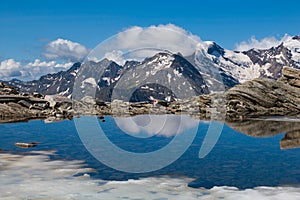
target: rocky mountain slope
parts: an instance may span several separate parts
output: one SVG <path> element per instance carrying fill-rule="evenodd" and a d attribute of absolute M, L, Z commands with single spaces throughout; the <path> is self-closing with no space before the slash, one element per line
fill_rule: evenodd
<path fill-rule="evenodd" d="M 59 94 L 65 96 L 69 96 L 72 92 L 73 86 L 75 78 L 81 65 L 81 63 L 75 63 L 71 68 L 66 71 L 62 71 L 54 74 L 48 74 L 41 77 L 40 79 L 31 81 L 19 81 L 21 80 L 14 79 L 10 81 L 2 81 L 7 85 L 13 86 L 17 89 L 23 92 L 30 92 L 28 93 L 36 92 L 44 95 L 49 94 L 47 95 Z"/>
<path fill-rule="evenodd" d="M 171 92 L 170 88 L 176 90 L 178 94 L 182 95 L 190 90 L 194 95 L 207 94 L 209 91 L 201 75 L 193 65 L 180 55 L 162 52 L 148 58 L 141 62 L 129 61 L 122 66 L 114 62 L 104 59 L 99 62 L 89 61 L 83 64 L 76 63 L 67 71 L 60 72 L 56 74 L 50 74 L 43 76 L 38 80 L 26 82 L 22 82 L 18 80 L 12 80 L 4 83 L 13 86 L 22 91 L 31 92 L 38 92 L 42 94 L 58 94 L 70 97 L 73 92 L 73 88 L 76 76 L 78 85 L 75 90 L 76 95 L 82 98 L 85 96 L 94 96 L 103 101 L 110 101 L 113 89 L 117 86 L 119 89 L 118 95 L 125 95 L 119 91 L 126 92 L 131 88 L 132 92 L 130 101 L 148 101 L 152 98 L 164 99 L 168 99 L 172 100 L 176 99 L 176 95 Z M 81 96 L 78 92 L 82 92 Z"/>
<path fill-rule="evenodd" d="M 69 70 L 43 76 L 38 80 L 23 82 L 15 79 L 4 83 L 11 85 L 24 92 L 38 92 L 42 94 L 57 94 L 70 97 L 73 91 L 75 78 L 81 70 L 84 74 L 85 78 L 80 79 L 83 91 L 82 92 L 86 94 L 90 92 L 95 93 L 91 95 L 105 101 L 111 100 L 115 86 L 122 88 L 126 86 L 132 89 L 135 88 L 135 91 L 130 90 L 131 101 L 140 101 L 149 100 L 149 98 L 167 99 L 174 100 L 177 98 L 173 90 L 178 92 L 184 90 L 168 86 L 183 85 L 186 79 L 188 81 L 193 91 L 196 95 L 209 93 L 217 91 L 223 91 L 236 85 L 256 78 L 265 78 L 278 79 L 282 74 L 282 70 L 284 66 L 300 69 L 300 36 L 295 36 L 288 39 L 278 46 L 263 50 L 256 49 L 252 49 L 248 51 L 240 52 L 227 50 L 212 42 L 203 42 L 199 44 L 193 55 L 184 58 L 179 54 L 174 54 L 163 52 L 148 58 L 141 62 L 133 61 L 128 61 L 122 66 L 112 61 L 105 59 L 97 63 L 91 61 L 83 64 L 75 63 Z M 147 77 L 161 70 L 160 75 L 153 76 L 160 80 L 160 83 L 155 83 L 155 80 L 149 80 L 149 84 L 139 85 L 138 82 L 143 82 L 147 81 Z M 183 78 L 179 77 L 183 73 Z"/>
<path fill-rule="evenodd" d="M 212 94 L 200 95 L 171 102 L 164 100 L 160 100 L 157 105 L 147 102 L 139 102 L 131 103 L 127 101 L 121 101 L 116 99 L 111 102 L 104 102 L 92 100 L 86 101 L 87 99 L 70 101 L 68 98 L 64 98 L 46 95 L 22 93 L 9 86 L 0 83 L 0 117 L 21 116 L 41 117 L 56 114 L 69 116 L 78 115 L 107 115 L 126 116 L 150 113 L 157 114 L 185 114 L 190 115 L 198 119 L 208 119 L 233 121 L 266 116 L 289 116 L 300 117 L 300 70 L 288 67 L 284 67 L 282 71 L 282 77 L 277 80 L 265 78 L 259 78 L 237 85 L 225 92 Z"/>

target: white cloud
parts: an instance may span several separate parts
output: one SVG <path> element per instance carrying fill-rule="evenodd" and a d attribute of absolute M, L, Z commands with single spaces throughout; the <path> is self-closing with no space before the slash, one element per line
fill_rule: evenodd
<path fill-rule="evenodd" d="M 43 54 L 44 57 L 48 59 L 58 59 L 75 62 L 82 61 L 84 58 L 89 52 L 89 50 L 84 46 L 80 44 L 69 40 L 59 38 L 56 40 L 52 41 L 46 45 L 45 50 Z"/>
<path fill-rule="evenodd" d="M 115 121 L 118 127 L 124 132 L 130 135 L 139 137 L 143 137 L 156 135 L 160 135 L 168 137 L 177 135 L 193 128 L 197 128 L 199 121 L 195 120 L 188 116 L 182 115 L 175 116 L 159 115 L 139 115 L 134 117 L 122 118 L 115 118 Z M 138 135 L 146 132 L 147 136 L 140 136 Z"/>
<path fill-rule="evenodd" d="M 122 57 L 123 53 L 122 51 L 117 51 L 119 50 L 116 51 L 108 52 L 103 56 L 109 60 L 112 60 L 119 64 L 124 65 L 126 61 L 127 60 Z"/>
<path fill-rule="evenodd" d="M 15 77 L 22 76 L 22 71 L 20 70 L 21 66 L 21 63 L 19 62 L 17 62 L 13 59 L 7 59 L 9 60 L 5 60 L 0 63 L 0 78 L 3 77 Z"/>
<path fill-rule="evenodd" d="M 244 41 L 235 45 L 235 50 L 240 51 L 246 51 L 254 48 L 259 49 L 267 49 L 278 46 L 279 45 L 283 42 L 286 41 L 292 37 L 286 34 L 280 39 L 276 39 L 275 37 L 267 37 L 260 40 L 257 40 L 254 36 L 249 39 L 248 41 Z"/>
<path fill-rule="evenodd" d="M 43 54 L 46 58 L 52 60 L 46 61 L 41 61 L 40 59 L 36 59 L 33 61 L 26 63 L 22 63 L 11 58 L 3 61 L 0 64 L 0 80 L 11 80 L 12 78 L 16 78 L 22 80 L 28 80 L 37 79 L 41 76 L 50 73 L 55 73 L 60 71 L 65 70 L 72 66 L 74 62 L 80 61 L 88 54 L 89 50 L 81 44 L 60 38 L 51 42 L 45 46 L 45 51 Z"/>
<path fill-rule="evenodd" d="M 124 31 L 119 33 L 111 38 L 105 41 L 92 50 L 90 55 L 88 56 L 89 60 L 100 60 L 107 56 L 114 58 L 115 61 L 121 61 L 125 58 L 126 60 L 135 59 L 139 60 L 148 56 L 151 56 L 159 51 L 166 50 L 170 51 L 173 53 L 177 53 L 179 52 L 185 56 L 193 54 L 197 45 L 201 40 L 198 36 L 194 35 L 180 27 L 170 24 L 164 25 L 152 26 L 144 28 L 136 26 L 129 28 Z M 123 53 L 120 55 L 120 51 Z M 112 55 L 116 53 L 116 55 Z"/>
<path fill-rule="evenodd" d="M 1 62 L 0 67 L 0 80 L 9 80 L 13 78 L 15 78 L 23 80 L 28 80 L 37 79 L 41 76 L 50 73 L 55 73 L 62 70 L 65 70 L 72 66 L 73 63 L 70 62 L 66 63 L 58 63 L 55 61 L 50 61 L 48 62 L 37 59 L 35 61 L 23 64 L 13 59 L 9 59 Z"/>

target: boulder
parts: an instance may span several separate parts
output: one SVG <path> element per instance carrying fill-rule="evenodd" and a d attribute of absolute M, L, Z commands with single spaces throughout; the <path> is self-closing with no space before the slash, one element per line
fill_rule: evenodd
<path fill-rule="evenodd" d="M 296 68 L 286 67 L 287 66 L 283 67 L 282 71 L 282 75 L 284 78 L 291 79 L 295 79 L 300 80 L 300 70 L 294 69 Z"/>
<path fill-rule="evenodd" d="M 25 100 L 21 100 L 17 102 L 19 103 L 18 104 L 23 106 L 27 108 L 30 108 L 32 105 L 33 104 Z"/>
<path fill-rule="evenodd" d="M 300 88 L 300 70 L 297 70 L 293 68 L 288 67 L 284 67 L 282 71 L 282 78 L 279 80 L 290 85 L 296 87 Z"/>
<path fill-rule="evenodd" d="M 254 117 L 257 116 L 296 116 L 300 114 L 300 87 L 296 87 L 295 82 L 300 80 L 300 71 L 292 68 L 285 67 L 283 71 L 283 77 L 277 81 L 272 79 L 261 78 L 252 80 L 236 86 L 232 88 L 226 92 L 227 106 L 227 119 L 238 119 L 242 116 Z"/>
<path fill-rule="evenodd" d="M 21 142 L 17 142 L 16 141 L 15 146 L 22 148 L 31 148 L 36 146 L 40 143 L 34 142 L 27 143 Z"/>

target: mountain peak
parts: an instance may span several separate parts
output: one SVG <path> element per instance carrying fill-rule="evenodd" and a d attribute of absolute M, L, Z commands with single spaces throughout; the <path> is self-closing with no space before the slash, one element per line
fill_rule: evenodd
<path fill-rule="evenodd" d="M 146 58 L 142 63 L 145 64 L 143 63 L 151 64 L 155 64 L 160 66 L 164 65 L 169 64 L 174 60 L 174 54 L 170 53 L 172 52 L 167 52 L 163 51 L 165 52 L 160 52 L 151 57 Z"/>
<path fill-rule="evenodd" d="M 209 41 L 208 44 L 207 53 L 211 55 L 214 55 L 215 57 L 219 57 L 224 55 L 225 52 L 224 49 L 214 42 Z"/>
<path fill-rule="evenodd" d="M 179 81 L 181 76 L 190 81 L 196 90 L 203 86 L 203 91 L 196 92 L 199 94 L 203 93 L 206 86 L 209 86 L 211 91 L 217 91 L 214 86 L 220 84 L 224 84 L 225 88 L 229 88 L 236 84 L 251 80 L 255 78 L 266 77 L 276 79 L 280 77 L 283 66 L 288 66 L 296 68 L 300 68 L 300 35 L 295 37 L 287 36 L 281 44 L 268 49 L 253 49 L 241 52 L 228 50 L 223 48 L 216 43 L 212 41 L 199 42 L 193 54 L 187 57 L 183 57 L 180 53 L 174 53 L 167 51 L 159 52 L 152 56 L 147 58 L 142 61 L 128 61 L 123 65 L 119 65 L 115 62 L 106 58 L 98 62 L 88 61 L 83 64 L 79 63 L 75 63 L 69 70 L 43 76 L 38 80 L 24 82 L 17 80 L 13 80 L 7 83 L 16 87 L 23 91 L 34 92 L 34 91 L 46 94 L 60 94 L 68 96 L 72 93 L 73 83 L 79 72 L 86 67 L 87 71 L 82 71 L 86 74 L 86 78 L 96 76 L 95 80 L 102 92 L 109 94 L 114 88 L 118 81 L 124 78 L 125 73 L 128 77 L 128 83 L 133 82 L 138 84 L 143 77 L 150 77 L 150 75 L 158 75 L 160 79 L 168 83 L 172 83 L 175 79 Z M 206 83 L 202 84 L 204 78 Z"/>

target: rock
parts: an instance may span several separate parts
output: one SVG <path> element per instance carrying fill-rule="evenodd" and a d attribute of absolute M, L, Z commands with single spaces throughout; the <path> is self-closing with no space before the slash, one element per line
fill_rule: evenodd
<path fill-rule="evenodd" d="M 250 117 L 261 116 L 295 116 L 300 114 L 300 88 L 290 83 L 290 77 L 292 77 L 294 81 L 299 79 L 296 79 L 300 73 L 300 71 L 292 68 L 285 67 L 283 71 L 284 75 L 282 79 L 277 80 L 263 78 L 259 79 L 255 79 L 236 86 L 232 88 L 226 92 L 227 106 L 227 119 L 239 119 L 240 116 L 246 116 Z"/>
<path fill-rule="evenodd" d="M 282 72 L 283 77 L 287 78 L 288 79 L 295 79 L 300 80 L 300 70 L 294 69 L 296 68 L 287 67 L 283 67 Z"/>
<path fill-rule="evenodd" d="M 284 67 L 282 71 L 282 78 L 279 80 L 290 85 L 296 87 L 300 88 L 300 70 L 297 70 L 293 68 L 288 67 Z"/>
<path fill-rule="evenodd" d="M 29 98 L 27 97 L 16 95 L 0 95 L 0 103 L 16 102 L 17 102 L 21 100 L 25 100 Z"/>
<path fill-rule="evenodd" d="M 96 105 L 99 106 L 107 106 L 106 102 L 101 101 L 96 99 Z"/>
<path fill-rule="evenodd" d="M 0 88 L 0 95 L 4 95 L 17 94 L 19 93 L 14 87 L 8 86 L 4 84 L 1 82 L 0 83 L 1 83 Z"/>
<path fill-rule="evenodd" d="M 15 146 L 22 148 L 31 148 L 36 146 L 40 143 L 34 142 L 28 143 L 18 142 L 14 144 L 16 145 Z"/>
<path fill-rule="evenodd" d="M 49 106 L 52 108 L 54 108 L 56 104 L 55 97 L 54 95 L 46 95 L 45 98 L 45 100 L 49 102 Z"/>
<path fill-rule="evenodd" d="M 62 121 L 65 119 L 62 118 L 58 118 L 54 116 L 50 116 L 52 117 L 49 117 L 45 119 L 44 118 L 44 123 L 50 123 Z"/>
<path fill-rule="evenodd" d="M 87 103 L 88 104 L 95 105 L 96 103 L 96 102 L 95 98 L 94 98 L 90 96 L 86 96 L 82 98 L 81 101 Z"/>
<path fill-rule="evenodd" d="M 38 98 L 42 98 L 45 97 L 41 94 L 36 92 L 33 92 L 32 95 L 33 97 Z"/>
<path fill-rule="evenodd" d="M 32 119 L 41 118 L 45 118 L 58 115 L 61 119 L 70 118 L 73 114 L 72 105 L 72 101 L 64 96 L 61 100 L 58 96 L 56 99 L 52 99 L 54 102 L 55 107 L 50 107 L 50 102 L 41 95 L 38 94 L 20 93 L 16 90 L 1 83 L 0 88 L 0 123 L 12 122 L 17 121 L 26 121 Z M 17 91 L 13 93 L 15 94 L 10 94 L 12 91 Z M 57 98 L 58 102 L 55 101 Z M 51 102 L 51 98 L 49 99 Z"/>
<path fill-rule="evenodd" d="M 31 103 L 25 100 L 22 100 L 18 101 L 18 104 L 30 109 L 30 107 L 33 105 Z"/>
<path fill-rule="evenodd" d="M 20 93 L 10 94 L 14 89 L 3 84 L 0 85 L 0 114 L 2 118 L 25 119 L 41 117 L 46 118 L 52 117 L 59 118 L 72 118 L 75 114 L 76 116 L 85 115 L 95 115 L 102 116 L 106 115 L 121 116 L 129 116 L 143 114 L 185 114 L 197 119 L 208 120 L 215 120 L 224 121 L 226 116 L 227 121 L 243 121 L 249 118 L 260 116 L 300 116 L 300 88 L 298 84 L 300 80 L 300 71 L 292 68 L 284 67 L 282 72 L 283 76 L 278 80 L 263 78 L 255 79 L 236 86 L 223 93 L 217 93 L 192 97 L 171 102 L 164 101 L 160 101 L 155 105 L 149 102 L 140 102 L 130 103 L 119 100 L 115 100 L 111 102 L 105 102 L 93 99 L 92 97 L 83 97 L 81 101 L 71 100 L 68 98 L 55 95 L 47 95 L 44 97 L 37 94 L 33 95 Z"/>
<path fill-rule="evenodd" d="M 59 113 L 56 113 L 55 116 L 57 118 L 63 118 L 64 117 L 63 114 Z"/>
<path fill-rule="evenodd" d="M 29 109 L 34 110 L 41 110 L 39 111 L 46 109 L 42 106 L 40 106 L 38 105 L 34 104 L 30 106 Z"/>

